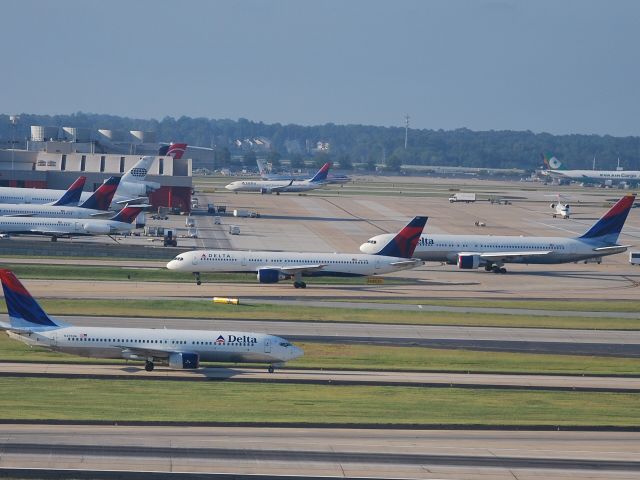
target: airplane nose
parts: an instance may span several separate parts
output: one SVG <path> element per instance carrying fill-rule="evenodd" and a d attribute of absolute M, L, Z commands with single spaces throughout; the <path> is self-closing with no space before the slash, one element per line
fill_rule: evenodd
<path fill-rule="evenodd" d="M 233 191 L 234 190 L 234 186 L 231 184 L 229 184 L 225 186 L 225 189 Z"/>
<path fill-rule="evenodd" d="M 166 266 L 168 270 L 176 270 L 177 268 L 177 263 L 175 260 L 171 260 L 173 261 L 168 262 Z"/>
<path fill-rule="evenodd" d="M 298 347 L 294 346 L 292 346 L 292 351 L 291 353 L 292 359 L 295 359 L 300 357 L 304 355 L 304 353 L 302 349 Z"/>

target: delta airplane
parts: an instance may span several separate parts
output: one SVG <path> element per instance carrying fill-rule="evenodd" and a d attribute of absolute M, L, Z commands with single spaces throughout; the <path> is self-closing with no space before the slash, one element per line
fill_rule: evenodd
<path fill-rule="evenodd" d="M 303 355 L 303 351 L 282 338 L 271 335 L 245 332 L 161 329 L 91 327 L 73 326 L 49 317 L 12 272 L 8 270 L 0 270 L 0 276 L 10 323 L 0 322 L 0 329 L 5 330 L 9 336 L 29 345 L 41 346 L 52 350 L 87 357 L 97 358 L 141 360 L 145 362 L 145 371 L 152 371 L 156 363 L 163 363 L 174 369 L 197 369 L 201 361 L 267 363 L 271 373 L 278 366 Z"/>
<path fill-rule="evenodd" d="M 74 206 L 79 203 L 86 180 L 86 176 L 79 176 L 66 191 L 45 189 L 38 189 L 14 187 L 0 187 L 0 203 L 7 204 L 31 204 L 29 203 L 63 206 Z M 62 197 L 59 193 L 62 192 Z"/>
<path fill-rule="evenodd" d="M 300 176 L 291 174 L 272 174 L 270 170 L 265 163 L 264 159 L 258 158 L 256 160 L 260 177 L 264 180 L 298 180 Z M 350 176 L 338 174 L 330 174 L 329 172 L 325 183 L 330 184 L 344 184 L 352 181 Z"/>
<path fill-rule="evenodd" d="M 263 194 L 269 194 L 274 193 L 279 194 L 285 192 L 304 192 L 320 188 L 326 185 L 327 175 L 331 164 L 326 162 L 321 168 L 311 179 L 303 180 L 296 180 L 292 179 L 287 181 L 269 180 L 242 180 L 233 182 L 225 186 L 226 189 L 235 192 L 259 192 Z"/>
<path fill-rule="evenodd" d="M 74 218 L 90 218 L 107 214 L 112 216 L 113 212 L 107 211 L 120 181 L 120 177 L 110 177 L 107 181 L 100 186 L 88 199 L 78 206 L 71 206 L 59 205 L 60 201 L 64 202 L 65 195 L 57 202 L 53 204 L 0 204 L 0 216 L 23 217 L 43 217 Z"/>
<path fill-rule="evenodd" d="M 201 250 L 185 252 L 177 256 L 166 265 L 169 270 L 195 273 L 197 285 L 201 285 L 200 272 L 256 272 L 259 283 L 276 283 L 281 280 L 293 278 L 294 288 L 306 288 L 306 283 L 302 280 L 302 276 L 369 276 L 389 273 L 421 266 L 423 262 L 412 257 L 420 236 L 428 217 L 416 217 L 395 236 L 391 235 L 383 248 L 375 254 L 304 253 L 290 252 L 213 250 Z"/>
<path fill-rule="evenodd" d="M 631 245 L 620 245 L 616 243 L 635 198 L 634 194 L 622 198 L 608 211 L 582 236 L 573 238 L 553 237 L 427 234 L 421 236 L 415 251 L 415 257 L 428 261 L 444 262 L 457 265 L 461 269 L 475 269 L 482 267 L 495 273 L 506 273 L 504 263 L 537 264 L 556 264 L 592 260 L 600 261 L 601 257 L 623 252 Z M 366 254 L 375 254 L 394 234 L 383 234 L 371 238 L 359 248 Z"/>
<path fill-rule="evenodd" d="M 127 206 L 118 212 L 110 219 L 74 219 L 51 217 L 53 218 L 23 217 L 0 217 L 0 233 L 11 234 L 39 235 L 50 236 L 53 242 L 62 237 L 70 238 L 76 236 L 107 235 L 121 234 L 131 232 L 134 228 L 133 221 L 148 205 L 136 205 L 134 206 Z"/>
<path fill-rule="evenodd" d="M 555 157 L 548 158 L 543 156 L 546 169 L 540 172 L 544 175 L 561 180 L 565 180 L 592 183 L 599 183 L 606 186 L 610 186 L 616 183 L 631 183 L 636 185 L 640 183 L 640 171 L 624 170 L 620 168 L 616 170 L 578 170 L 569 170 L 565 169 L 560 161 Z"/>

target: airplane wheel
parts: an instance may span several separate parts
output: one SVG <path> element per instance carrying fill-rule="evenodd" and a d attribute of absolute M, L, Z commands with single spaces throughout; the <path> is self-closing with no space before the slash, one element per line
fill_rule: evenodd
<path fill-rule="evenodd" d="M 145 370 L 149 372 L 153 371 L 154 370 L 154 366 L 153 362 L 147 361 L 145 364 Z"/>
<path fill-rule="evenodd" d="M 307 287 L 305 286 L 307 286 L 305 282 L 300 282 L 300 288 L 304 288 L 303 289 Z"/>
<path fill-rule="evenodd" d="M 274 369 L 273 365 L 270 365 L 268 368 L 268 372 L 270 373 L 274 373 L 275 369 Z"/>
<path fill-rule="evenodd" d="M 485 268 L 485 271 L 489 272 L 492 271 L 492 267 L 491 265 L 487 265 L 483 268 Z"/>
<path fill-rule="evenodd" d="M 199 280 L 197 280 L 196 283 L 197 285 L 201 285 L 202 282 Z"/>
<path fill-rule="evenodd" d="M 506 268 L 503 267 L 499 269 L 499 273 L 504 274 L 508 273 L 507 272 Z"/>
<path fill-rule="evenodd" d="M 300 286 L 298 282 L 297 281 L 293 283 L 294 288 L 298 289 L 299 287 L 300 289 Z"/>
<path fill-rule="evenodd" d="M 500 267 L 494 266 L 492 270 L 494 274 L 500 273 Z"/>

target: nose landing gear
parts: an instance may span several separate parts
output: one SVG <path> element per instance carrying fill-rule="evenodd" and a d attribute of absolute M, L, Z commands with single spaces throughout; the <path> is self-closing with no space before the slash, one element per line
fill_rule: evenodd
<path fill-rule="evenodd" d="M 200 273 L 198 272 L 194 272 L 194 275 L 196 282 L 197 285 L 201 285 L 202 282 L 201 281 Z"/>

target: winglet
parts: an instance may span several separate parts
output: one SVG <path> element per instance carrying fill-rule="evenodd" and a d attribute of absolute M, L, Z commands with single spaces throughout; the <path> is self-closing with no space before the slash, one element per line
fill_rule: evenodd
<path fill-rule="evenodd" d="M 623 227 L 629 212 L 636 198 L 636 194 L 629 194 L 622 198 L 612 207 L 584 234 L 578 238 L 587 239 L 596 239 L 610 243 L 616 243 L 619 235 Z"/>
<path fill-rule="evenodd" d="M 61 322 L 57 322 L 51 319 L 44 311 L 23 285 L 17 278 L 11 270 L 0 269 L 0 280 L 2 284 L 5 299 L 10 320 L 10 326 L 14 328 L 27 328 L 33 330 L 44 330 L 58 328 L 65 325 Z"/>
<path fill-rule="evenodd" d="M 87 177 L 81 176 L 77 178 L 63 195 L 61 198 L 51 204 L 55 206 L 62 206 L 77 205 L 80 200 L 81 196 Z"/>
<path fill-rule="evenodd" d="M 79 207 L 98 210 L 108 210 L 120 182 L 120 177 L 112 176 L 106 181 L 84 202 Z"/>
<path fill-rule="evenodd" d="M 409 223 L 376 254 L 377 255 L 407 258 L 412 258 L 414 252 L 427 221 L 429 217 L 424 217 L 416 216 Z"/>

